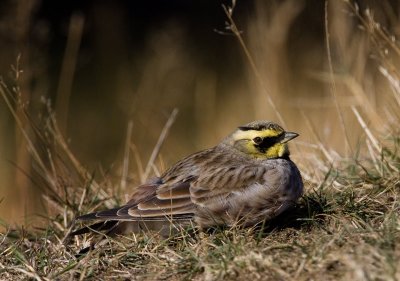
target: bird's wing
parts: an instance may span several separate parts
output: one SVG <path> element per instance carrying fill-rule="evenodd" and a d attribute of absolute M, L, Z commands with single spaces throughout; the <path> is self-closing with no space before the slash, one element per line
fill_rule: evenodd
<path fill-rule="evenodd" d="M 196 205 L 196 223 L 202 228 L 206 228 L 220 224 L 233 225 L 239 222 L 244 225 L 252 225 L 269 218 L 273 217 L 286 209 L 285 200 L 285 196 L 282 196 L 282 186 L 286 186 L 287 180 L 283 174 L 283 171 L 273 165 L 256 164 L 242 164 L 237 166 L 227 167 L 225 166 L 213 176 L 211 174 L 200 177 L 192 183 L 190 189 L 192 202 Z"/>
<path fill-rule="evenodd" d="M 207 149 L 191 155 L 183 159 L 174 165 L 160 178 L 147 184 L 142 185 L 136 188 L 129 201 L 123 206 L 108 210 L 92 213 L 78 217 L 78 220 L 128 220 L 135 221 L 144 220 L 148 221 L 153 220 L 164 220 L 172 218 L 177 219 L 185 219 L 192 218 L 195 210 L 195 206 L 191 200 L 190 187 L 191 183 L 198 178 L 199 172 L 199 164 L 213 154 L 213 149 Z"/>
<path fill-rule="evenodd" d="M 230 164 L 226 164 L 220 167 L 211 167 L 209 171 L 201 174 L 196 180 L 192 182 L 190 189 L 191 200 L 196 204 L 207 206 L 207 202 L 213 201 L 217 198 L 225 198 L 234 193 L 246 191 L 245 190 L 250 186 L 256 183 L 260 184 L 264 184 L 268 177 L 267 173 L 271 175 L 270 179 L 273 180 L 274 175 L 271 173 L 273 169 L 268 168 L 264 165 L 249 163 L 234 163 Z"/>
<path fill-rule="evenodd" d="M 137 187 L 131 197 L 132 199 L 122 206 L 112 209 L 91 213 L 76 218 L 79 220 L 129 220 L 133 221 L 138 220 L 165 220 L 169 218 L 180 219 L 187 219 L 192 216 L 194 210 L 194 206 L 190 199 L 190 193 L 189 191 L 190 181 L 181 181 L 174 184 L 165 189 L 165 184 L 160 183 L 152 184 L 147 184 Z M 161 193 L 159 190 L 162 186 Z"/>
<path fill-rule="evenodd" d="M 244 192 L 251 186 L 256 183 L 261 184 L 265 184 L 266 176 L 272 181 L 276 180 L 273 173 L 274 169 L 268 168 L 264 165 L 248 163 L 249 164 L 230 162 L 221 166 L 209 165 L 202 169 L 201 173 L 195 173 L 197 176 L 191 175 L 187 171 L 183 174 L 188 175 L 186 178 L 181 178 L 182 174 L 177 174 L 177 177 L 165 178 L 166 182 L 157 186 L 149 196 L 142 197 L 135 194 L 126 206 L 119 209 L 117 213 L 118 215 L 130 220 L 165 220 L 169 218 L 180 219 L 185 219 L 192 218 L 196 211 L 197 205 L 202 205 L 207 207 L 207 201 L 213 204 L 221 198 L 227 198 L 235 193 Z"/>

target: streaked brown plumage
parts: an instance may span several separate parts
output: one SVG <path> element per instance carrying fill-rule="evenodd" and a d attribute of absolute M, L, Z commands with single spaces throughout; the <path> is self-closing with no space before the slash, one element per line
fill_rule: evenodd
<path fill-rule="evenodd" d="M 303 185 L 300 173 L 295 164 L 290 160 L 287 142 L 298 135 L 294 133 L 286 132 L 277 124 L 267 121 L 256 121 L 240 127 L 215 147 L 198 152 L 187 157 L 178 162 L 165 172 L 162 176 L 136 188 L 131 196 L 131 200 L 123 206 L 114 209 L 92 213 L 78 217 L 77 220 L 96 220 L 108 223 L 92 225 L 98 231 L 106 230 L 107 235 L 134 232 L 142 230 L 155 230 L 166 236 L 177 225 L 184 225 L 193 222 L 203 229 L 219 225 L 237 225 L 250 226 L 278 215 L 295 203 L 302 193 Z M 72 234 L 80 234 L 86 232 L 90 228 L 83 228 Z"/>

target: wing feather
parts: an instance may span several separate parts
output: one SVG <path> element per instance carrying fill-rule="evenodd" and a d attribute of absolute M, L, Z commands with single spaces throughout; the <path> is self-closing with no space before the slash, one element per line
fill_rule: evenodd
<path fill-rule="evenodd" d="M 187 179 L 185 182 L 174 183 L 169 185 L 161 182 L 139 186 L 133 193 L 130 201 L 126 204 L 120 207 L 92 213 L 77 217 L 77 220 L 133 220 L 131 221 L 147 219 L 154 220 L 167 220 L 167 217 L 173 217 L 179 219 L 187 219 L 193 217 L 194 211 L 194 205 L 190 198 L 190 193 L 189 191 L 190 183 Z M 161 189 L 161 193 L 157 191 Z"/>
<path fill-rule="evenodd" d="M 167 199 L 160 199 L 156 197 L 151 200 L 149 200 L 145 202 L 140 203 L 137 205 L 137 209 L 141 211 L 148 210 L 157 210 L 164 209 L 168 210 L 169 209 L 174 209 L 192 204 L 190 198 Z"/>
<path fill-rule="evenodd" d="M 165 199 L 169 200 L 173 199 L 190 198 L 190 192 L 189 190 L 191 181 L 186 181 L 184 182 L 180 182 L 176 184 L 165 186 L 160 187 L 157 191 L 157 198 L 160 199 Z"/>
<path fill-rule="evenodd" d="M 194 212 L 193 205 L 194 204 L 190 203 L 189 204 L 174 208 L 158 208 L 142 210 L 137 208 L 132 208 L 128 210 L 128 214 L 132 217 L 136 218 L 157 217 L 166 217 L 176 215 L 184 215 L 189 214 Z"/>
<path fill-rule="evenodd" d="M 208 201 L 214 201 L 215 198 L 226 197 L 238 191 L 242 191 L 252 184 L 257 183 L 263 183 L 265 180 L 264 176 L 266 172 L 266 166 L 257 164 L 245 164 L 241 163 L 240 165 L 235 164 L 231 165 L 227 163 L 221 171 L 221 169 L 217 169 L 205 172 L 191 184 L 190 189 L 191 198 L 193 202 L 198 204 L 203 205 Z"/>

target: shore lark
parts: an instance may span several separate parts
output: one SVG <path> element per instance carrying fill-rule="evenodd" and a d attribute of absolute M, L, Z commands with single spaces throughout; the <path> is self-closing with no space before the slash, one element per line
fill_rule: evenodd
<path fill-rule="evenodd" d="M 275 217 L 293 205 L 303 192 L 303 183 L 299 170 L 289 157 L 288 142 L 298 136 L 298 133 L 287 132 L 280 126 L 275 123 L 267 121 L 255 121 L 239 127 L 219 144 L 214 147 L 193 154 L 179 161 L 160 176 L 136 188 L 133 193 L 130 200 L 123 206 L 108 210 L 96 212 L 77 217 L 79 221 L 96 220 L 100 222 L 73 232 L 72 235 L 82 234 L 92 230 L 104 232 L 108 235 L 123 234 L 145 230 L 153 230 L 164 234 L 169 233 L 172 227 L 193 223 L 201 229 L 205 229 L 221 225 L 228 226 L 240 225 L 245 226 L 250 226 Z"/>

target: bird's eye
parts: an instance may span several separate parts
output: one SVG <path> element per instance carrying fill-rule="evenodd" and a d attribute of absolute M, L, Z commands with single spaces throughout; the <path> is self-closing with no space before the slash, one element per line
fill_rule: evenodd
<path fill-rule="evenodd" d="M 258 145 L 262 143 L 262 138 L 260 137 L 255 137 L 254 139 L 253 137 L 253 142 Z"/>

